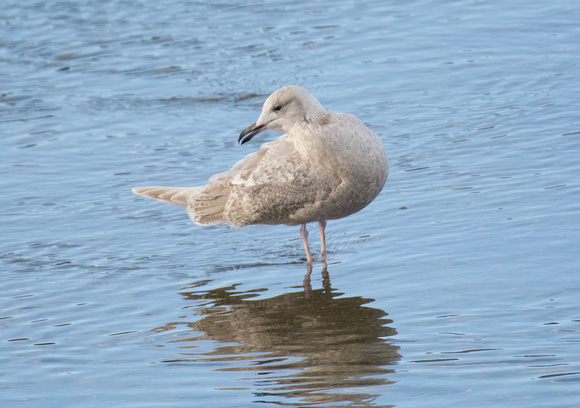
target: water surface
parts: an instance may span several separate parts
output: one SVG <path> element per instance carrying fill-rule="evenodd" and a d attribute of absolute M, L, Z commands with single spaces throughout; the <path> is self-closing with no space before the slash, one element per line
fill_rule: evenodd
<path fill-rule="evenodd" d="M 0 302 L 0 403 L 10 407 L 101 406 L 145 407 L 346 406 L 356 407 L 439 406 L 580 407 L 579 199 L 580 92 L 579 10 L 568 2 L 512 2 L 508 6 L 477 1 L 429 2 L 301 2 L 207 3 L 176 1 L 29 2 L 7 0 L 0 15 L 0 232 L 1 291 Z M 286 84 L 299 84 L 315 94 L 327 109 L 356 114 L 383 139 L 392 165 L 386 189 L 367 209 L 327 225 L 328 267 L 315 262 L 310 282 L 297 227 L 252 226 L 234 230 L 222 225 L 204 228 L 191 224 L 183 209 L 132 196 L 129 188 L 140 185 L 199 185 L 277 135 L 265 132 L 243 147 L 236 144 L 239 132 L 257 119 L 267 94 Z M 312 224 L 311 246 L 318 258 L 318 234 Z"/>

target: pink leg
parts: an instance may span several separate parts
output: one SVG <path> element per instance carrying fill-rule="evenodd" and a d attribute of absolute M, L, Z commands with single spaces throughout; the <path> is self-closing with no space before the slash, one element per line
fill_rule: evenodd
<path fill-rule="evenodd" d="M 321 245 L 321 253 L 322 261 L 325 262 L 326 260 L 326 254 L 325 233 L 325 229 L 327 222 L 324 220 L 320 221 L 319 222 L 319 226 Z"/>
<path fill-rule="evenodd" d="M 312 263 L 312 258 L 308 243 L 308 232 L 306 228 L 306 224 L 305 223 L 301 225 L 300 232 L 306 254 L 308 263 Z"/>

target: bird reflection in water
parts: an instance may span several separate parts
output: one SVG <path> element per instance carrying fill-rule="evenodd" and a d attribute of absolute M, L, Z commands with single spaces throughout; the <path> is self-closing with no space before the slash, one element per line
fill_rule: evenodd
<path fill-rule="evenodd" d="M 191 337 L 170 341 L 178 346 L 178 356 L 164 363 L 225 362 L 218 370 L 227 371 L 251 371 L 260 376 L 253 379 L 254 393 L 260 402 L 277 402 L 287 406 L 322 405 L 341 403 L 368 404 L 386 391 L 384 386 L 393 382 L 387 376 L 394 371 L 393 366 L 400 358 L 399 347 L 389 343 L 388 337 L 397 334 L 386 314 L 380 309 L 364 306 L 374 300 L 360 297 L 347 297 L 331 288 L 326 265 L 323 266 L 323 289 L 312 290 L 310 286 L 311 266 L 305 278 L 305 292 L 292 292 L 269 298 L 254 299 L 267 290 L 237 291 L 235 286 L 205 291 L 198 289 L 208 281 L 191 285 L 195 290 L 181 292 L 186 300 L 196 302 L 195 315 L 204 317 L 192 322 L 171 322 L 153 330 L 158 333 L 178 328 L 182 332 L 185 325 L 194 332 Z M 201 351 L 199 347 L 208 347 L 204 339 L 223 344 Z M 353 387 L 364 387 L 364 392 L 356 393 Z"/>
<path fill-rule="evenodd" d="M 310 299 L 312 290 L 311 280 L 311 276 L 313 269 L 313 264 L 309 262 L 307 265 L 307 272 L 304 278 L 303 285 L 304 292 L 304 296 L 306 299 Z M 328 264 L 324 258 L 322 261 L 323 268 L 321 272 L 322 278 L 322 286 L 325 292 L 330 295 L 332 289 L 331 287 L 330 276 L 328 272 Z"/>

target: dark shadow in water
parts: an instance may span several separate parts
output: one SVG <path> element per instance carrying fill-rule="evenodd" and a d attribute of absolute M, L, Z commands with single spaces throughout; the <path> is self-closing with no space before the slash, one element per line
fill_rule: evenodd
<path fill-rule="evenodd" d="M 283 406 L 331 406 L 335 404 L 350 406 L 377 406 L 372 402 L 386 391 L 383 386 L 392 383 L 387 376 L 395 371 L 392 367 L 401 357 L 396 346 L 389 343 L 386 337 L 396 334 L 396 330 L 389 326 L 392 322 L 382 310 L 365 306 L 374 300 L 360 297 L 344 297 L 331 286 L 326 266 L 323 267 L 323 289 L 312 290 L 310 282 L 310 268 L 304 282 L 304 291 L 286 293 L 272 298 L 252 300 L 257 291 L 238 292 L 235 286 L 205 291 L 196 290 L 181 293 L 187 300 L 204 301 L 204 305 L 195 307 L 195 315 L 206 315 L 192 323 L 174 322 L 153 330 L 161 332 L 186 324 L 193 330 L 203 333 L 197 336 L 171 341 L 180 343 L 180 356 L 164 363 L 186 363 L 202 361 L 227 362 L 220 370 L 253 372 L 257 375 L 251 379 L 256 402 L 268 402 Z M 206 352 L 194 352 L 198 347 L 197 341 L 210 340 L 228 344 Z M 357 393 L 355 387 L 365 387 Z"/>

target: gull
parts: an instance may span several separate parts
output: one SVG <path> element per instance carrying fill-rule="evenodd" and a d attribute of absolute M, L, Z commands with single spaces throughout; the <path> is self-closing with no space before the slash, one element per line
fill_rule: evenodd
<path fill-rule="evenodd" d="M 313 262 L 308 243 L 307 223 L 318 222 L 320 232 L 322 261 L 326 262 L 325 228 L 328 220 L 340 219 L 363 209 L 377 197 L 386 183 L 389 168 L 386 150 L 378 136 L 356 117 L 350 114 L 327 111 L 316 98 L 302 87 L 291 85 L 277 90 L 267 98 L 257 121 L 241 132 L 238 142 L 243 144 L 267 129 L 285 133 L 274 141 L 263 144 L 260 149 L 239 161 L 229 170 L 212 176 L 204 187 L 136 187 L 131 190 L 136 194 L 168 203 L 183 206 L 194 223 L 205 226 L 225 223 L 232 227 L 256 224 L 270 224 L 301 225 L 300 232 L 308 264 Z"/>

